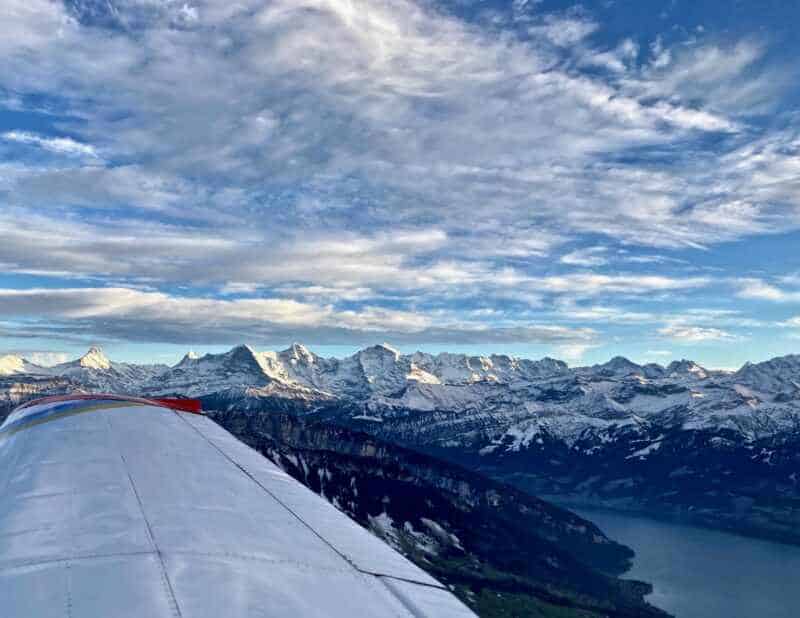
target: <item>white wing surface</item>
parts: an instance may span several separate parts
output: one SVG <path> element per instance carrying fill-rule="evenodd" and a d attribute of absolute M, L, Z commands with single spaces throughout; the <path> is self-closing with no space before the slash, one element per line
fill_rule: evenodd
<path fill-rule="evenodd" d="M 0 614 L 10 618 L 213 618 L 418 617 L 455 618 L 474 616 L 444 586 L 206 417 L 175 411 L 146 400 L 95 397 L 40 402 L 16 410 L 0 428 Z"/>

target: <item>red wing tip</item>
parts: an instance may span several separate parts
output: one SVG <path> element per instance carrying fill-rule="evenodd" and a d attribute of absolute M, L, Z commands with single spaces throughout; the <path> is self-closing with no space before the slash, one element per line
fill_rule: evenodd
<path fill-rule="evenodd" d="M 176 410 L 198 414 L 202 414 L 202 402 L 198 399 L 159 398 L 151 400 L 153 401 L 170 408 Z"/>

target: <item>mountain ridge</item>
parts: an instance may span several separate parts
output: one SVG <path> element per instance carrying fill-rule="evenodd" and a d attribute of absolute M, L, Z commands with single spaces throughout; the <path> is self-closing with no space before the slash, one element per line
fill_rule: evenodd
<path fill-rule="evenodd" d="M 185 358 L 172 367 L 103 362 L 97 349 L 91 352 L 89 367 L 68 363 L 51 368 L 36 368 L 17 360 L 7 363 L 15 373 L 0 377 L 0 395 L 7 409 L 21 400 L 54 390 L 107 391 L 146 396 L 198 396 L 219 409 L 261 414 L 279 410 L 301 415 L 322 412 L 328 420 L 471 468 L 537 495 L 669 517 L 800 544 L 800 435 L 800 356 L 792 355 L 745 365 L 736 372 L 709 370 L 685 358 L 665 365 L 640 365 L 620 356 L 599 365 L 572 368 L 555 359 L 529 360 L 506 355 L 474 356 L 442 352 L 403 354 L 386 345 L 371 346 L 341 359 L 321 357 L 298 343 L 278 352 L 259 352 L 249 346 L 238 346 L 224 353 Z M 18 373 L 21 366 L 32 373 Z"/>
<path fill-rule="evenodd" d="M 604 363 L 591 366 L 569 366 L 564 361 L 547 356 L 537 359 L 504 354 L 472 355 L 462 353 L 440 352 L 436 354 L 418 351 L 403 354 L 386 343 L 368 346 L 347 357 L 325 357 L 318 355 L 302 344 L 294 343 L 284 350 L 259 352 L 250 344 L 239 344 L 227 352 L 200 355 L 190 349 L 176 365 L 154 364 L 144 365 L 139 363 L 110 361 L 100 346 L 91 346 L 86 353 L 74 360 L 50 366 L 38 365 L 16 353 L 0 354 L 0 360 L 14 359 L 44 374 L 58 373 L 60 368 L 77 365 L 94 369 L 107 369 L 114 365 L 147 367 L 174 368 L 188 362 L 230 354 L 247 352 L 257 359 L 267 358 L 272 362 L 280 361 L 295 364 L 298 360 L 310 365 L 316 362 L 344 362 L 349 359 L 374 357 L 379 354 L 389 355 L 398 361 L 408 361 L 419 367 L 449 367 L 472 372 L 475 378 L 486 374 L 488 367 L 504 372 L 538 367 L 542 369 L 549 368 L 549 372 L 601 370 L 617 373 L 628 367 L 631 372 L 652 369 L 667 374 L 685 367 L 694 367 L 702 372 L 720 374 L 741 373 L 765 366 L 774 366 L 785 359 L 800 367 L 800 354 L 790 354 L 755 363 L 747 362 L 737 371 L 707 369 L 694 361 L 687 359 L 674 360 L 667 365 L 652 363 L 639 364 L 623 356 L 616 356 Z M 0 375 L 8 375 L 4 367 L 0 364 Z"/>

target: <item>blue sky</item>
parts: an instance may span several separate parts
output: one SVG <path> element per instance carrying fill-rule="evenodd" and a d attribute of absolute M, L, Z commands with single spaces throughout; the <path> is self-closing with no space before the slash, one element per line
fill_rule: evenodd
<path fill-rule="evenodd" d="M 339 354 L 385 340 L 399 348 L 556 356 L 574 364 L 600 362 L 620 353 L 640 362 L 689 357 L 712 367 L 730 368 L 800 349 L 800 82 L 797 68 L 799 5 L 788 2 L 573 2 L 527 1 L 292 0 L 223 2 L 208 0 L 5 0 L 0 9 L 6 35 L 0 42 L 0 323 L 0 349 L 52 362 L 99 342 L 118 360 L 175 361 L 187 348 L 213 352 L 241 342 L 272 349 L 298 340 L 322 353 Z"/>

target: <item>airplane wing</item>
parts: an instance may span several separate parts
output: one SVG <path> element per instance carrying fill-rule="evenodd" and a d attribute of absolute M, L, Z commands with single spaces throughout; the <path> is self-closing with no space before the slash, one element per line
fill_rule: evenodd
<path fill-rule="evenodd" d="M 203 415 L 179 411 L 151 400 L 106 396 L 86 396 L 43 399 L 15 410 L 0 427 L 0 614 L 9 618 L 212 618 L 421 617 L 456 618 L 475 616 L 447 588 Z"/>

